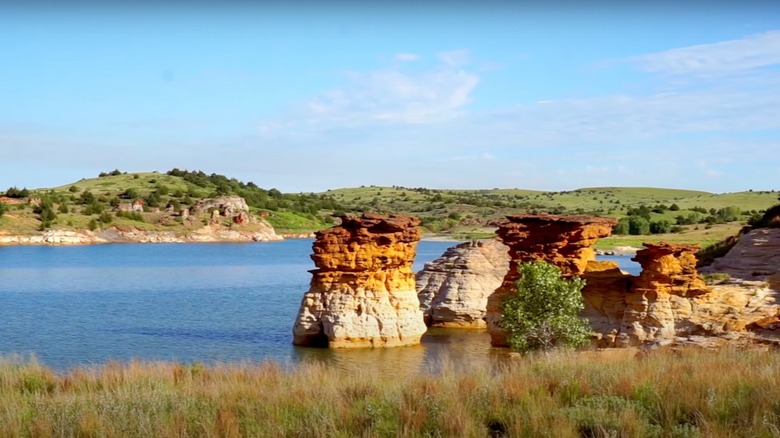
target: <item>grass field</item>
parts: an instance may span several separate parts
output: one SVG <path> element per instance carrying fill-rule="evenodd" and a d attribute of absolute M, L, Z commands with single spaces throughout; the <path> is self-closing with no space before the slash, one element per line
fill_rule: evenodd
<path fill-rule="evenodd" d="M 774 437 L 780 434 L 780 354 L 772 352 L 725 350 L 715 352 L 688 350 L 677 352 L 654 352 L 636 358 L 624 351 L 550 354 L 515 358 L 491 368 L 461 371 L 445 366 L 443 372 L 430 375 L 380 376 L 356 370 L 345 371 L 313 363 L 286 370 L 273 363 L 218 365 L 151 363 L 109 364 L 57 373 L 36 364 L 0 360 L 0 428 L 7 437 L 448 437 Z"/>
<path fill-rule="evenodd" d="M 619 218 L 626 216 L 629 209 L 644 205 L 655 210 L 650 215 L 650 221 L 667 221 L 674 224 L 679 216 L 698 215 L 700 221 L 710 213 L 694 213 L 691 209 L 707 211 L 736 206 L 744 214 L 739 222 L 744 223 L 753 214 L 777 204 L 779 195 L 774 191 L 752 191 L 720 194 L 680 189 L 629 187 L 598 187 L 556 192 L 501 188 L 478 190 L 445 190 L 418 188 L 363 186 L 364 187 L 333 189 L 314 196 L 332 199 L 340 206 L 338 210 L 306 207 L 308 193 L 294 199 L 296 211 L 280 208 L 275 210 L 263 209 L 272 214 L 266 219 L 281 233 L 308 233 L 328 226 L 332 223 L 331 214 L 339 212 L 358 214 L 365 212 L 412 215 L 421 219 L 427 235 L 438 235 L 460 240 L 493 236 L 495 228 L 488 223 L 512 214 L 543 212 L 566 214 L 589 214 Z M 76 195 L 88 191 L 106 200 L 131 189 L 143 198 L 163 186 L 169 194 L 161 200 L 166 203 L 176 193 L 180 201 L 211 196 L 215 187 L 202 187 L 180 177 L 156 172 L 143 173 L 114 175 L 85 179 L 50 189 L 44 188 L 32 191 L 34 196 L 49 194 L 65 199 L 74 199 Z M 615 236 L 600 242 L 599 247 L 610 245 L 635 245 L 643 240 L 699 243 L 705 245 L 721 240 L 738 229 L 740 224 L 717 224 L 706 230 L 696 230 L 690 226 L 681 234 L 642 236 Z M 4 218 L 0 218 L 0 232 L 33 234 L 40 224 L 29 206 L 17 211 L 12 207 Z M 92 218 L 81 214 L 83 207 L 76 207 L 67 214 L 58 216 L 52 227 L 63 229 L 84 229 Z M 115 223 L 147 229 L 155 229 L 154 217 L 149 217 L 144 226 L 118 217 Z M 177 223 L 168 221 L 166 229 L 177 228 Z"/>

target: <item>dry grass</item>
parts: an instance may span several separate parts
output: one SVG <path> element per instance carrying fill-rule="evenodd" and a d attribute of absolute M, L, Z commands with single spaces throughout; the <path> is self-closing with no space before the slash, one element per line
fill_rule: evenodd
<path fill-rule="evenodd" d="M 305 364 L 288 371 L 273 363 L 206 366 L 169 363 L 110 363 L 100 367 L 80 368 L 59 374 L 34 363 L 6 359 L 0 365 L 0 430 L 8 437 L 184 437 L 295 436 L 312 437 L 439 436 L 662 437 L 766 437 L 780 435 L 780 354 L 726 350 L 717 352 L 658 353 L 641 358 L 621 357 L 607 361 L 588 355 L 563 353 L 523 358 L 489 369 L 461 373 L 448 366 L 439 374 L 400 379 L 330 369 L 320 364 Z"/>

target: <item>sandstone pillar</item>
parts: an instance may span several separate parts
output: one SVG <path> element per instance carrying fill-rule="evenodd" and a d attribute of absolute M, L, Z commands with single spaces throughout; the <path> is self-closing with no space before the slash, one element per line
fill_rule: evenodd
<path fill-rule="evenodd" d="M 387 347 L 418 344 L 426 329 L 415 288 L 415 278 L 412 265 L 420 235 L 418 219 L 406 216 L 364 214 L 360 217 L 343 216 L 341 225 L 317 232 L 312 257 L 317 269 L 311 271 L 313 276 L 309 291 L 305 293 L 293 330 L 295 346 L 323 346 L 337 348 Z"/>
<path fill-rule="evenodd" d="M 515 290 L 515 283 L 520 278 L 516 268 L 520 263 L 538 260 L 543 260 L 560 268 L 565 276 L 580 275 L 584 273 L 589 262 L 595 260 L 595 252 L 592 247 L 599 238 L 609 236 L 613 226 L 618 222 L 612 218 L 588 216 L 540 215 L 516 215 L 507 217 L 508 221 L 500 224 L 497 233 L 501 241 L 509 247 L 510 262 L 508 271 L 501 285 L 488 299 L 486 319 L 493 346 L 506 346 L 506 335 L 499 325 L 501 316 L 501 307 L 504 297 Z"/>

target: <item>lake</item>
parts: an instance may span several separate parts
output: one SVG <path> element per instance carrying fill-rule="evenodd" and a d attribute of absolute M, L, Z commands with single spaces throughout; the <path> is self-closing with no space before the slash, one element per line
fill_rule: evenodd
<path fill-rule="evenodd" d="M 442 363 L 479 364 L 505 352 L 490 348 L 488 333 L 478 331 L 433 330 L 426 334 L 420 346 L 371 350 L 326 350 L 291 346 L 292 327 L 303 293 L 307 290 L 314 265 L 310 258 L 312 239 L 292 239 L 279 242 L 248 243 L 160 244 L 114 244 L 79 246 L 0 246 L 0 355 L 19 354 L 35 356 L 39 362 L 59 370 L 78 365 L 100 364 L 110 360 L 128 361 L 132 359 L 214 363 L 227 362 L 274 360 L 285 365 L 306 361 L 324 361 L 336 367 L 384 372 L 422 372 L 440 367 Z M 414 266 L 416 272 L 426 263 L 440 256 L 453 242 L 424 241 L 419 244 Z M 616 260 L 623 268 L 635 273 L 638 267 L 626 257 L 599 257 Z"/>

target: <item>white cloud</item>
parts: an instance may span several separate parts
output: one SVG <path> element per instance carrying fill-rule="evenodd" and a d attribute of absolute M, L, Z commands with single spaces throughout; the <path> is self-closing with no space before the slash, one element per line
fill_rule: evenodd
<path fill-rule="evenodd" d="M 452 67 L 460 67 L 464 66 L 469 63 L 471 56 L 470 50 L 466 49 L 457 49 L 459 50 L 445 51 L 437 53 L 437 56 L 440 61 L 446 65 Z"/>
<path fill-rule="evenodd" d="M 632 58 L 631 61 L 638 63 L 644 71 L 676 75 L 715 76 L 740 72 L 750 69 L 780 64 L 780 30 L 772 30 L 764 33 L 753 35 L 740 39 L 673 49 L 666 51 Z"/>
<path fill-rule="evenodd" d="M 421 59 L 421 56 L 411 53 L 397 53 L 394 58 L 398 61 L 407 62 L 416 61 Z"/>
<path fill-rule="evenodd" d="M 471 94 L 480 81 L 476 74 L 449 68 L 438 68 L 430 71 L 408 73 L 393 69 L 377 70 L 365 72 L 344 72 L 346 83 L 342 88 L 329 91 L 314 97 L 302 105 L 301 110 L 307 124 L 325 127 L 355 127 L 375 123 L 425 124 L 444 121 L 460 115 L 462 107 L 469 103 Z"/>

